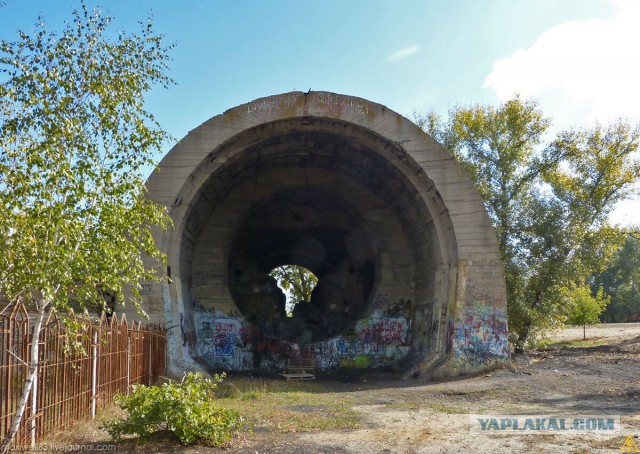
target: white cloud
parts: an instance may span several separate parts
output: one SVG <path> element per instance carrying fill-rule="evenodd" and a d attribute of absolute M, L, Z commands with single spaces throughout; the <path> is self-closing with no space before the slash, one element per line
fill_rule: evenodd
<path fill-rule="evenodd" d="M 619 9 L 613 18 L 602 20 L 590 20 L 566 22 L 543 33 L 529 49 L 517 49 L 511 56 L 494 62 L 492 71 L 485 80 L 483 86 L 492 88 L 501 101 L 508 99 L 518 92 L 525 98 L 538 98 L 544 112 L 554 118 L 556 126 L 563 128 L 571 126 L 588 126 L 594 121 L 609 122 L 619 117 L 624 117 L 634 121 L 640 121 L 640 2 L 633 0 L 619 0 L 614 3 Z"/>
<path fill-rule="evenodd" d="M 410 46 L 397 51 L 389 55 L 387 58 L 388 61 L 397 61 L 405 59 L 415 54 L 419 51 L 420 47 L 413 45 L 415 46 Z"/>

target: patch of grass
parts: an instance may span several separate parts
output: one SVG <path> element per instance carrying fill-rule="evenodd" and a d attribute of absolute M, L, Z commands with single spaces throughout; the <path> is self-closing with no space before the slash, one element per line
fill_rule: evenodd
<path fill-rule="evenodd" d="M 485 388 L 465 390 L 459 390 L 455 389 L 442 391 L 442 395 L 447 397 L 456 396 L 466 396 L 471 399 L 482 398 L 495 397 L 499 397 L 503 391 L 490 387 Z"/>
<path fill-rule="evenodd" d="M 451 414 L 468 414 L 470 411 L 464 408 L 447 405 L 440 403 L 434 403 L 427 406 L 435 412 Z"/>
<path fill-rule="evenodd" d="M 388 404 L 384 406 L 384 409 L 392 410 L 418 410 L 426 406 L 418 402 L 397 402 L 395 403 Z"/>
<path fill-rule="evenodd" d="M 321 430 L 354 429 L 359 426 L 361 418 L 359 413 L 350 406 L 354 403 L 345 400 L 346 394 L 329 392 L 319 383 L 306 381 L 287 381 L 272 379 L 228 378 L 217 390 L 218 403 L 223 407 L 237 411 L 256 427 L 272 428 L 281 432 L 299 432 Z"/>
<path fill-rule="evenodd" d="M 549 350 L 555 350 L 561 348 L 581 348 L 598 346 L 610 344 L 613 340 L 610 338 L 598 336 L 585 339 L 581 337 L 571 338 L 561 340 L 553 339 L 553 337 L 547 337 L 540 339 L 530 347 L 536 350 L 540 350 L 544 351 Z"/>
<path fill-rule="evenodd" d="M 70 423 L 66 429 L 45 434 L 40 443 L 44 445 L 51 444 L 63 445 L 74 444 L 86 444 L 101 441 L 106 442 L 110 438 L 102 426 L 116 416 L 124 416 L 124 412 L 119 407 L 113 403 L 103 404 L 98 406 L 98 411 L 94 420 L 88 419 L 81 420 Z"/>
<path fill-rule="evenodd" d="M 313 381 L 289 381 L 277 379 L 254 378 L 238 377 L 228 377 L 224 382 L 220 384 L 216 392 L 216 396 L 220 398 L 230 398 L 237 397 L 245 399 L 267 393 L 323 393 L 327 390 L 317 382 Z"/>
<path fill-rule="evenodd" d="M 470 392 L 468 391 L 463 391 L 457 390 L 453 389 L 455 390 L 446 390 L 442 392 L 443 395 L 448 396 L 464 396 L 470 394 Z"/>
<path fill-rule="evenodd" d="M 563 348 L 583 348 L 594 347 L 611 344 L 611 339 L 600 337 L 592 337 L 594 338 L 582 339 L 571 339 L 557 342 L 553 342 L 546 345 L 540 349 L 548 350 L 552 350 Z"/>

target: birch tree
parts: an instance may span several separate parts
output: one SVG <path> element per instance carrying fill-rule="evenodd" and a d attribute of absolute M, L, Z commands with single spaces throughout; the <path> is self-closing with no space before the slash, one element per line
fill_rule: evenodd
<path fill-rule="evenodd" d="M 43 321 L 50 311 L 67 311 L 71 305 L 82 310 L 90 304 L 103 302 L 105 290 L 125 302 L 125 288 L 132 289 L 129 303 L 139 307 L 140 282 L 158 279 L 158 269 L 143 264 L 143 253 L 161 265 L 163 258 L 156 248 L 151 233 L 152 226 L 166 227 L 169 221 L 164 209 L 146 199 L 143 174 L 144 167 L 152 164 L 155 154 L 169 138 L 152 115 L 144 108 L 144 94 L 155 85 L 167 86 L 172 83 L 168 75 L 169 45 L 154 31 L 151 20 L 141 24 L 138 33 L 113 30 L 110 16 L 82 4 L 59 31 L 50 31 L 40 17 L 31 32 L 18 31 L 17 39 L 0 41 L 0 249 L 0 292 L 9 303 L 24 302 L 34 315 L 28 371 L 10 432 L 3 442 L 0 451 L 7 451 L 18 429 L 38 372 L 38 344 Z"/>

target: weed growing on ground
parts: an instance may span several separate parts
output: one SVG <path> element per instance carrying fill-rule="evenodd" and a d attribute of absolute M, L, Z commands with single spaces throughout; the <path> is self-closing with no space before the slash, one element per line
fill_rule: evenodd
<path fill-rule="evenodd" d="M 243 418 L 235 411 L 226 409 L 218 405 L 214 395 L 214 391 L 225 375 L 214 375 L 213 380 L 206 378 L 200 373 L 188 373 L 180 382 L 170 381 L 160 386 L 149 387 L 135 384 L 130 395 L 116 395 L 116 404 L 128 413 L 125 417 L 106 424 L 106 429 L 115 440 L 119 440 L 123 435 L 136 434 L 143 442 L 152 434 L 161 430 L 167 430 L 179 439 L 181 443 L 187 445 L 196 443 L 217 446 L 228 440 L 243 427 Z"/>

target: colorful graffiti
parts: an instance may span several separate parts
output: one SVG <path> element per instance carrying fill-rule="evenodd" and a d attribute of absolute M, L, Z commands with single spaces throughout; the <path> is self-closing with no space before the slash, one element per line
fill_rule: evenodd
<path fill-rule="evenodd" d="M 506 315 L 489 305 L 474 304 L 460 317 L 452 317 L 446 307 L 429 305 L 414 307 L 409 300 L 388 301 L 387 296 L 376 299 L 375 309 L 371 315 L 358 321 L 353 329 L 324 341 L 311 343 L 311 335 L 306 342 L 290 342 L 266 336 L 237 313 L 230 315 L 219 312 L 197 312 L 194 316 L 197 340 L 197 355 L 213 367 L 237 371 L 258 369 L 278 372 L 283 369 L 288 358 L 302 357 L 315 358 L 317 368 L 321 370 L 340 368 L 372 368 L 390 366 L 406 357 L 413 345 L 412 334 L 412 322 L 416 322 L 416 333 L 423 343 L 416 346 L 426 353 L 439 334 L 443 335 L 445 353 L 452 354 L 460 367 L 489 365 L 509 357 Z"/>
<path fill-rule="evenodd" d="M 401 345 L 408 345 L 409 329 L 409 324 L 407 318 L 403 317 L 389 317 L 376 311 L 371 317 L 359 321 L 356 326 L 356 331 L 359 337 L 365 344 L 382 345 L 398 344 Z"/>
<path fill-rule="evenodd" d="M 453 338 L 450 340 L 457 360 L 474 366 L 490 364 L 494 360 L 509 358 L 509 348 L 507 334 L 507 324 L 506 315 L 502 313 L 496 313 L 485 310 L 469 314 L 462 319 L 458 319 L 452 324 L 453 329 L 447 333 Z"/>
<path fill-rule="evenodd" d="M 253 368 L 253 352 L 250 345 L 247 341 L 247 335 L 250 330 L 242 321 L 220 313 L 209 314 L 196 314 L 197 337 L 198 341 L 197 345 L 198 355 L 213 366 L 231 370 L 248 370 Z"/>
<path fill-rule="evenodd" d="M 363 368 L 388 366 L 399 360 L 407 354 L 410 347 L 410 323 L 407 317 L 388 317 L 377 309 L 371 316 L 358 322 L 352 333 L 330 339 L 324 342 L 311 344 L 305 347 L 309 355 L 316 358 L 316 364 L 319 369 L 331 369 L 339 367 L 348 367 Z"/>
<path fill-rule="evenodd" d="M 330 369 L 338 367 L 354 367 L 358 368 L 379 367 L 389 365 L 405 356 L 410 348 L 410 322 L 407 317 L 400 315 L 392 317 L 386 314 L 399 314 L 411 304 L 403 300 L 386 311 L 376 310 L 370 317 L 360 320 L 352 331 L 344 335 L 335 337 L 323 342 L 312 343 L 302 346 L 296 343 L 265 337 L 238 314 L 234 317 L 217 312 L 213 313 L 202 312 L 196 314 L 197 338 L 197 355 L 211 365 L 228 370 L 249 370 L 255 368 L 266 370 L 281 370 L 286 362 L 287 358 L 304 356 L 315 358 L 317 369 Z"/>

